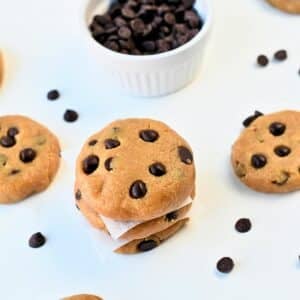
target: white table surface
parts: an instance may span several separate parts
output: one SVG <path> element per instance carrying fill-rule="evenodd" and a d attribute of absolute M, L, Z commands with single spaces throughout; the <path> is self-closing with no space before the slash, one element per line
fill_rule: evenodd
<path fill-rule="evenodd" d="M 0 95 L 0 114 L 17 113 L 24 114 L 44 123 L 59 136 L 63 150 L 62 164 L 58 176 L 47 191 L 16 205 L 0 207 L 0 299 L 56 300 L 63 296 L 84 292 L 99 294 L 106 300 L 190 299 L 194 300 L 299 299 L 300 268 L 298 258 L 300 251 L 299 227 L 300 192 L 281 196 L 259 194 L 244 187 L 232 175 L 229 159 L 231 145 L 241 129 L 241 121 L 256 109 L 266 113 L 287 108 L 300 109 L 300 78 L 297 74 L 300 64 L 299 17 L 288 16 L 272 9 L 261 0 L 214 0 L 214 27 L 208 48 L 204 67 L 198 79 L 185 89 L 173 95 L 159 99 L 138 99 L 120 95 L 110 88 L 86 52 L 78 30 L 78 10 L 81 0 L 24 1 L 0 0 L 0 46 L 5 51 L 7 63 L 7 78 Z M 128 116 L 151 117 L 163 120 L 173 127 L 189 141 L 194 149 L 198 174 L 197 183 L 197 195 L 190 224 L 178 235 L 154 251 L 137 256 L 101 255 L 91 228 L 75 208 L 73 198 L 74 160 L 84 140 L 91 134 L 113 119 Z M 289 59 L 283 63 L 272 63 L 265 69 L 258 69 L 254 64 L 257 54 L 265 53 L 270 56 L 281 47 L 289 51 Z M 215 270 L 215 262 L 222 256 L 231 256 L 237 265 L 231 274 L 220 276 Z M 27 244 L 29 236 L 36 231 L 42 231 L 48 238 L 47 244 L 41 249 L 30 249 Z M 241 235 L 234 231 L 234 222 L 241 217 L 250 217 L 254 227 L 249 233 Z M 79 121 L 71 125 L 61 120 L 65 108 L 75 108 L 80 114 Z M 62 95 L 58 102 L 47 102 L 45 93 L 52 88 L 60 89 Z"/>

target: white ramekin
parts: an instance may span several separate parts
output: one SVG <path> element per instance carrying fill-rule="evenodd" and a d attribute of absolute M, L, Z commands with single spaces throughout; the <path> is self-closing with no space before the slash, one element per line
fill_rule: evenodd
<path fill-rule="evenodd" d="M 84 0 L 83 13 L 82 20 L 83 34 L 88 47 L 101 69 L 105 71 L 106 76 L 110 76 L 114 88 L 121 88 L 125 94 L 134 96 L 149 97 L 159 96 L 169 94 L 178 90 L 184 87 L 194 79 L 198 71 L 202 61 L 208 35 L 211 25 L 211 9 L 206 0 L 197 0 L 195 7 L 204 21 L 204 25 L 201 30 L 194 38 L 184 45 L 176 49 L 160 54 L 139 56 L 122 54 L 113 51 L 106 48 L 97 42 L 92 38 L 88 27 L 99 6 L 104 5 L 105 0 Z"/>

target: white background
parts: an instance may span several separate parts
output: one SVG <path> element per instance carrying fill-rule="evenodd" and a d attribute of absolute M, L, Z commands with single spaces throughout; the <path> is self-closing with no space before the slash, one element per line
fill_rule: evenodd
<path fill-rule="evenodd" d="M 107 83 L 85 50 L 79 28 L 79 0 L 26 1 L 14 0 L 0 0 L 0 45 L 5 51 L 7 63 L 7 78 L 0 95 L 0 114 L 22 113 L 44 123 L 59 136 L 63 150 L 62 164 L 58 176 L 47 191 L 16 205 L 0 207 L 0 299 L 54 300 L 67 295 L 86 292 L 102 295 L 107 300 L 191 299 L 195 300 L 234 299 L 299 299 L 300 266 L 298 260 L 300 249 L 299 227 L 300 192 L 281 196 L 259 194 L 244 187 L 232 175 L 229 159 L 231 145 L 240 132 L 242 120 L 256 109 L 266 113 L 287 108 L 299 110 L 300 90 L 300 78 L 297 73 L 300 66 L 300 43 L 299 39 L 300 17 L 290 16 L 276 11 L 260 0 L 214 0 L 214 26 L 202 72 L 193 84 L 173 95 L 159 99 L 136 99 L 117 94 Z M 84 140 L 91 134 L 113 119 L 128 116 L 151 117 L 163 120 L 173 127 L 189 141 L 194 149 L 198 174 L 197 183 L 198 191 L 191 222 L 181 233 L 152 252 L 134 256 L 102 255 L 91 228 L 75 208 L 73 198 L 74 160 Z M 254 63 L 258 54 L 265 53 L 270 56 L 279 48 L 287 48 L 290 58 L 284 63 L 272 63 L 265 69 L 258 69 Z M 231 274 L 222 277 L 215 270 L 215 263 L 220 257 L 229 255 L 235 260 L 236 266 Z M 48 238 L 47 244 L 41 249 L 32 249 L 27 246 L 28 237 L 35 231 L 42 231 Z M 253 231 L 242 235 L 235 232 L 234 222 L 241 217 L 250 217 L 253 223 Z M 81 115 L 77 123 L 69 124 L 61 120 L 65 108 L 75 108 Z M 52 88 L 60 89 L 62 96 L 57 102 L 47 102 L 45 93 Z"/>

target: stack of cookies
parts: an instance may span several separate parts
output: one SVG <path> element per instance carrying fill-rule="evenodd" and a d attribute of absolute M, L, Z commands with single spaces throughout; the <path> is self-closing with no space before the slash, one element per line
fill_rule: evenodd
<path fill-rule="evenodd" d="M 195 189 L 195 170 L 191 148 L 184 139 L 166 125 L 160 122 L 148 119 L 126 119 L 113 122 L 105 128 L 88 139 L 84 146 L 77 160 L 76 171 L 75 196 L 77 207 L 94 227 L 106 231 L 112 238 L 121 244 L 114 250 L 119 253 L 129 254 L 151 250 L 182 228 L 188 220 L 187 214 L 191 207 Z"/>

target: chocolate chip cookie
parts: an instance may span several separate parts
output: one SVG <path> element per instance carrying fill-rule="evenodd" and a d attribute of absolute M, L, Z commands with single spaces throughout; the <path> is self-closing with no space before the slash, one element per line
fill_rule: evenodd
<path fill-rule="evenodd" d="M 97 296 L 85 294 L 79 294 L 81 295 L 76 295 L 64 298 L 61 300 L 103 300 L 103 299 Z"/>
<path fill-rule="evenodd" d="M 57 138 L 44 126 L 24 116 L 13 115 L 0 117 L 0 203 L 12 203 L 20 201 L 31 195 L 42 191 L 48 187 L 56 173 L 58 169 L 60 160 L 60 147 Z"/>
<path fill-rule="evenodd" d="M 114 251 L 120 254 L 133 254 L 142 252 L 146 252 L 152 250 L 157 247 L 164 241 L 171 237 L 171 236 L 175 234 L 187 223 L 189 219 L 187 218 L 186 218 L 176 222 L 163 231 L 156 233 L 146 238 L 138 239 L 130 242 L 122 246 L 116 250 Z"/>
<path fill-rule="evenodd" d="M 147 221 L 161 216 L 170 211 L 175 210 L 184 202 L 186 198 L 194 195 L 195 168 L 192 150 L 185 140 L 174 131 L 162 122 L 146 119 L 126 119 L 116 121 L 110 124 L 102 130 L 89 138 L 83 147 L 77 160 L 76 173 L 75 196 L 81 195 L 87 202 L 90 208 L 96 213 L 115 220 L 124 221 Z"/>
<path fill-rule="evenodd" d="M 241 181 L 251 188 L 260 192 L 275 193 L 281 193 L 294 191 L 300 189 L 300 112 L 294 111 L 283 111 L 258 117 L 248 127 L 244 129 L 240 136 L 233 146 L 231 159 L 235 173 Z"/>
<path fill-rule="evenodd" d="M 300 14 L 300 0 L 267 0 L 270 4 L 279 9 L 286 12 L 296 14 Z"/>
<path fill-rule="evenodd" d="M 142 238 L 164 230 L 177 221 L 183 218 L 188 212 L 191 208 L 192 204 L 189 204 L 179 209 L 152 220 L 147 221 L 131 229 L 121 236 L 120 238 L 125 240 L 129 240 L 129 241 Z M 77 205 L 82 213 L 84 215 L 91 225 L 98 229 L 108 232 L 106 227 L 100 216 L 95 213 L 86 203 L 82 198 L 80 201 L 77 201 Z"/>

